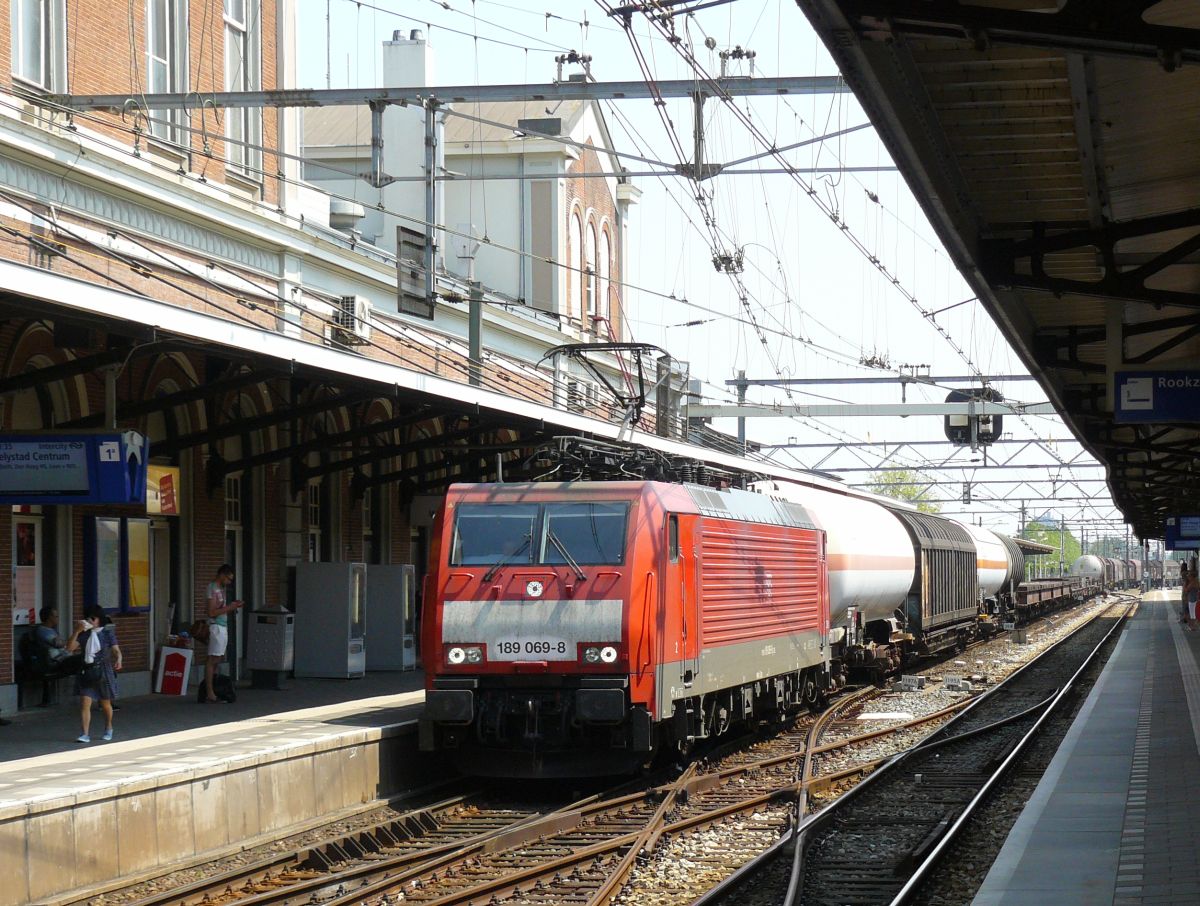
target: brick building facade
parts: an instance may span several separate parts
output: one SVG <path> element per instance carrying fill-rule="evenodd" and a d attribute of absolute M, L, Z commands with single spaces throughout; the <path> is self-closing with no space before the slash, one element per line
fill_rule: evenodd
<path fill-rule="evenodd" d="M 569 340 L 622 334 L 621 263 L 626 237 L 616 179 L 553 178 L 565 218 L 548 231 L 547 255 L 569 267 L 528 266 L 529 307 L 489 306 L 484 318 L 488 345 L 471 388 L 465 308 L 448 301 L 420 317 L 401 309 L 397 297 L 421 292 L 422 276 L 389 253 L 331 225 L 330 199 L 299 179 L 299 118 L 295 110 L 218 110 L 204 99 L 211 91 L 294 88 L 296 0 L 136 0 L 120 8 L 100 0 L 16 2 L 0 21 L 0 422 L 0 432 L 88 432 L 103 428 L 139 432 L 149 441 L 149 462 L 179 477 L 177 513 L 150 512 L 145 505 L 22 505 L 19 493 L 0 503 L 0 574 L 14 577 L 0 587 L 0 711 L 16 707 L 18 647 L 40 605 L 55 605 L 66 630 L 91 599 L 109 607 L 125 656 L 124 694 L 149 690 L 157 651 L 168 633 L 189 625 L 220 562 L 237 566 L 237 594 L 252 608 L 295 604 L 295 565 L 303 559 L 420 564 L 437 495 L 453 480 L 484 480 L 526 461 L 535 445 L 565 430 L 599 431 L 604 408 L 564 404 L 559 373 L 540 363 L 544 350 Z M 131 96 L 123 111 L 66 113 L 59 96 L 124 92 Z M 98 578 L 98 533 L 119 536 L 116 591 Z M 190 94 L 187 110 L 145 113 L 137 96 L 170 91 Z M 581 233 L 596 230 L 595 251 L 570 245 L 564 224 L 567 210 L 578 212 Z M 438 270 L 439 293 L 453 301 L 463 284 L 452 272 Z M 586 148 L 572 158 L 577 172 L 611 166 Z M 235 627 L 235 665 L 245 657 L 248 616 Z M 14 557 L 17 529 L 37 547 L 21 564 Z M 586 141 L 604 143 L 592 128 Z"/>

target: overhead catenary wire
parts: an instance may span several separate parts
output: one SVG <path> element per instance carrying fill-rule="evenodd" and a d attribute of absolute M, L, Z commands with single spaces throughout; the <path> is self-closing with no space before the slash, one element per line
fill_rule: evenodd
<path fill-rule="evenodd" d="M 154 167 L 191 181 L 213 185 L 198 174 L 180 173 L 178 167 L 165 164 L 97 135 L 89 134 L 87 139 L 131 157 L 147 162 Z M 492 240 L 486 243 L 489 247 L 532 260 L 541 261 L 559 269 L 576 273 L 587 273 L 586 269 L 560 261 L 551 256 L 539 255 Z M 452 236 L 470 238 L 468 234 L 445 224 L 427 221 L 419 217 L 390 209 L 380 203 L 372 206 L 374 210 L 419 226 L 429 227 Z M 311 159 L 257 143 L 238 141 L 226 138 L 225 142 L 260 149 L 265 155 L 307 163 L 317 163 Z M 667 300 L 682 301 L 678 295 L 625 280 L 610 279 L 611 284 Z M 282 171 L 269 171 L 260 167 L 252 167 L 248 170 L 255 175 L 293 186 L 308 186 L 301 180 L 290 178 Z M 132 127 L 116 125 L 110 120 L 69 110 L 42 99 L 40 103 L 73 115 L 133 134 Z M 302 223 L 304 218 L 280 210 L 269 203 L 256 201 L 251 203 L 274 216 Z M 361 201 L 345 194 L 323 189 L 323 193 L 334 199 L 348 201 Z M 208 160 L 229 164 L 229 160 L 224 156 L 212 152 L 203 156 Z M 322 167 L 343 174 L 358 177 L 359 174 L 320 163 Z M 15 110 L 29 111 L 12 103 L 0 100 L 0 105 Z M 382 257 L 394 257 L 382 249 L 375 248 Z M 199 129 L 184 127 L 186 132 L 201 133 Z M 41 120 L 51 124 L 50 118 L 39 116 Z M 245 196 L 238 195 L 239 201 L 246 203 Z"/>
<path fill-rule="evenodd" d="M 928 318 L 918 300 L 882 262 L 878 256 L 872 254 L 844 220 L 839 210 L 820 197 L 818 192 L 793 169 L 789 174 L 866 259 L 890 282 L 943 337 L 971 369 L 979 371 L 970 355 L 936 321 Z M 708 73 L 681 39 L 670 44 L 692 69 L 698 81 L 703 83 L 705 89 L 724 102 L 755 139 L 786 168 L 788 163 L 752 120 L 744 114 L 733 99 L 712 75 Z M 670 38 L 671 33 L 666 24 L 647 12 L 646 20 L 664 36 Z M 596 0 L 600 5 L 611 12 L 613 7 L 605 0 Z"/>
<path fill-rule="evenodd" d="M 169 287 L 257 330 L 266 330 L 261 323 L 229 306 L 202 295 L 110 247 L 101 246 L 59 222 L 55 227 L 59 234 L 89 249 L 94 249 L 93 256 L 106 261 L 116 260 L 140 275 Z M 236 304 L 253 311 L 265 310 L 265 306 L 244 298 L 245 294 L 192 273 L 180 263 L 123 231 L 115 231 L 122 237 L 159 258 L 173 269 L 185 273 L 233 299 Z M 135 287 L 84 263 L 57 249 L 49 248 L 52 254 L 61 255 L 95 276 L 139 296 L 145 295 Z M 461 355 L 465 362 L 443 361 L 444 366 L 465 376 L 469 374 L 469 367 L 472 363 L 467 356 L 448 343 L 439 343 L 437 336 L 426 334 L 425 339 Z M 0 225 L 3 232 L 47 249 L 50 244 L 31 233 L 27 234 L 6 225 Z M 420 345 L 398 333 L 389 333 L 389 327 L 380 322 L 381 332 L 414 351 L 423 351 Z M 23 210 L 33 218 L 42 216 L 5 191 L 0 190 L 0 198 Z M 408 368 L 415 368 L 414 363 L 376 343 L 371 343 L 378 351 Z M 254 284 L 241 275 L 225 270 L 252 286 L 260 296 L 282 302 L 287 301 L 274 293 Z M 490 388 L 507 393 L 512 391 L 507 382 L 488 377 Z M 527 366 L 550 384 L 550 399 L 557 383 L 552 375 L 547 375 L 533 366 Z M 300 325 L 300 331 L 324 342 L 324 332 Z M 310 311 L 310 316 L 323 326 L 339 326 L 333 319 L 320 316 Z M 436 370 L 425 373 L 437 374 Z"/>
<path fill-rule="evenodd" d="M 807 193 L 822 206 L 831 217 L 852 240 L 868 258 L 874 266 L 890 280 L 926 319 L 930 321 L 935 328 L 968 365 L 976 375 L 982 379 L 982 375 L 971 356 L 965 352 L 962 348 L 947 331 L 934 321 L 927 317 L 913 295 L 903 288 L 898 278 L 894 276 L 882 265 L 877 256 L 872 256 L 850 231 L 847 226 L 830 206 L 821 202 L 812 191 L 811 187 L 798 180 L 805 188 Z M 698 79 L 702 76 L 711 82 L 711 77 L 700 68 L 689 50 L 685 52 L 684 48 L 685 42 L 680 41 L 672 35 L 671 42 L 678 52 L 684 55 L 693 67 Z M 668 127 L 668 135 L 672 137 L 672 143 L 677 149 L 677 153 L 681 153 L 678 149 L 678 140 L 674 138 L 670 122 L 664 111 L 660 111 L 660 117 Z M 636 46 L 636 41 L 633 37 L 626 20 L 626 32 L 634 46 L 634 53 L 640 64 L 644 66 L 644 60 Z M 762 140 L 763 136 L 757 135 L 763 144 L 767 146 L 770 152 L 778 157 L 778 153 L 775 149 L 774 145 Z M 662 21 L 655 21 L 651 24 L 656 25 L 660 31 L 666 31 Z M 696 198 L 703 203 L 703 191 L 696 191 Z M 736 106 L 729 97 L 725 97 L 726 102 L 736 110 Z M 756 131 L 752 121 L 745 120 L 747 125 L 754 131 Z M 610 5 L 600 0 L 600 4 L 611 11 Z M 792 173 L 793 178 L 798 178 L 794 169 Z M 653 18 L 647 13 L 647 19 Z M 770 352 L 764 343 L 770 358 Z M 760 335 L 760 341 L 764 338 Z"/>
<path fill-rule="evenodd" d="M 675 151 L 683 165 L 686 157 L 672 122 L 665 112 L 665 104 L 654 89 L 654 80 L 631 27 L 631 20 L 626 19 L 625 24 L 626 35 L 645 80 L 655 96 L 660 119 Z M 752 294 L 742 281 L 738 269 L 724 268 L 725 272 L 733 284 L 738 298 L 772 368 L 782 378 L 782 371 L 750 304 Z M 709 232 L 715 259 L 719 256 L 722 248 L 715 215 L 711 208 L 708 197 L 702 187 L 697 185 L 692 195 L 703 212 L 705 225 Z M 794 397 L 790 388 L 785 385 L 784 393 L 794 404 Z M 604 0 L 599 1 L 603 7 L 612 9 Z M 828 432 L 834 429 L 822 424 L 822 429 Z M 803 424 L 809 424 L 808 419 L 797 419 Z M 697 129 L 703 128 L 701 124 L 697 124 Z"/>
<path fill-rule="evenodd" d="M 624 280 L 609 279 L 613 285 L 672 301 L 703 312 L 750 326 L 755 326 L 752 320 L 716 310 L 674 293 L 656 290 Z M 537 260 L 543 260 L 556 267 L 575 273 L 587 273 L 586 269 L 553 259 L 540 256 L 491 241 L 488 246 Z M 759 325 L 759 329 L 786 339 L 800 342 L 835 357 L 844 354 L 784 330 L 777 330 Z M 440 224 L 432 224 L 422 219 L 396 212 L 379 204 L 374 207 L 383 213 L 392 214 L 413 223 L 463 237 L 467 234 Z M 269 155 L 311 164 L 311 159 L 301 155 L 297 155 L 249 142 L 243 142 L 225 138 L 226 142 L 254 147 Z M 125 154 L 147 160 L 145 156 L 139 156 L 134 150 L 90 134 L 89 139 Z M 271 173 L 264 169 L 256 169 L 259 175 L 274 178 L 283 183 L 302 185 L 300 181 L 288 179 L 282 172 Z M 98 116 L 75 112 L 76 117 L 110 126 L 111 122 Z M 303 222 L 302 218 L 272 209 L 273 214 L 298 222 Z M 357 202 L 355 197 L 328 191 L 330 197 Z M 354 172 L 322 164 L 327 169 L 350 176 L 358 176 Z M 150 164 L 179 175 L 173 168 L 149 158 Z M 206 158 L 225 163 L 229 161 L 223 156 L 211 152 Z M 192 127 L 182 127 L 186 131 L 199 134 L 205 131 Z M 850 359 L 836 360 L 841 364 L 855 364 Z M 125 126 L 124 131 L 133 133 L 133 128 Z M 622 304 L 618 293 L 618 307 Z"/>
<path fill-rule="evenodd" d="M 821 199 L 812 187 L 793 169 L 790 174 L 801 186 L 809 197 L 822 209 L 872 265 L 884 275 L 956 352 L 982 381 L 983 376 L 974 360 L 949 333 L 946 329 L 930 316 L 918 301 L 882 263 L 878 256 L 872 255 L 859 238 L 850 229 L 836 208 Z M 690 42 L 681 41 L 667 26 L 669 20 L 652 15 L 648 10 L 642 10 L 648 23 L 659 31 L 691 68 L 698 82 L 703 82 L 705 88 L 724 101 L 760 144 L 784 166 L 789 166 L 772 141 L 766 138 L 751 119 L 739 109 L 734 100 L 701 65 L 690 49 Z M 636 41 L 626 17 L 625 28 L 640 63 L 642 58 L 636 47 Z M 610 14 L 615 10 L 607 0 L 596 0 Z M 664 111 L 659 116 L 669 123 Z M 698 200 L 703 193 L 697 192 Z"/>
<path fill-rule="evenodd" d="M 781 336 L 786 336 L 788 332 L 784 331 L 780 331 L 779 334 Z M 268 153 L 276 153 L 271 149 L 267 149 Z M 449 229 L 448 233 L 449 232 L 453 234 L 455 232 Z M 576 268 L 571 269 L 577 271 L 582 269 Z M 670 298 L 670 296 L 664 295 L 665 298 Z M 727 317 L 727 315 L 722 314 L 722 317 Z M 686 304 L 686 300 L 680 300 Z M 444 227 L 439 227 L 437 228 L 441 229 Z"/>
<path fill-rule="evenodd" d="M 422 18 L 405 14 L 361 0 L 344 0 L 359 7 L 363 7 L 431 28 L 437 28 L 447 32 L 469 38 L 476 37 L 470 32 L 438 24 L 436 25 L 427 18 Z M 534 43 L 543 45 L 541 48 L 518 44 L 495 38 L 480 36 L 478 40 L 527 52 L 554 54 L 568 50 L 568 48 L 548 42 L 532 39 Z M 492 22 L 486 23 L 504 31 L 512 30 Z M 457 12 L 448 6 L 444 8 Z"/>

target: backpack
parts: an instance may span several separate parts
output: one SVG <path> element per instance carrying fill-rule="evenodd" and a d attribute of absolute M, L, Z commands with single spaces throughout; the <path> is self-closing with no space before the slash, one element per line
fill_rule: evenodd
<path fill-rule="evenodd" d="M 236 689 L 230 677 L 224 674 L 216 674 L 213 679 L 213 692 L 219 700 L 229 703 L 235 703 L 237 699 Z M 197 703 L 204 703 L 207 696 L 206 684 L 202 681 L 198 684 Z"/>

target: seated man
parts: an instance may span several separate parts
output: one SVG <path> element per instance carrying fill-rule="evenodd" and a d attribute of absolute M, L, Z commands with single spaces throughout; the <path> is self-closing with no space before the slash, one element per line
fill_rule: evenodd
<path fill-rule="evenodd" d="M 59 621 L 57 608 L 52 605 L 44 605 L 39 612 L 40 623 L 34 630 L 37 643 L 39 657 L 47 668 L 52 668 L 67 655 L 65 643 L 58 634 L 57 629 Z"/>
<path fill-rule="evenodd" d="M 83 653 L 69 654 L 64 641 L 57 632 L 58 620 L 58 609 L 52 605 L 46 605 L 39 610 L 40 623 L 21 640 L 20 651 L 30 678 L 43 680 L 42 707 L 49 705 L 55 697 L 56 689 L 52 681 L 79 673 L 82 668 Z"/>

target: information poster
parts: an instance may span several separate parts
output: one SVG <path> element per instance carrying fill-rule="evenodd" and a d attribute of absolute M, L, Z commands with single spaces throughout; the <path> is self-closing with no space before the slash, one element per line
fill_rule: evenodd
<path fill-rule="evenodd" d="M 127 519 L 128 561 L 128 607 L 133 608 L 144 608 L 150 606 L 150 583 L 151 579 L 150 560 L 150 520 L 134 519 Z"/>
<path fill-rule="evenodd" d="M 95 522 L 96 573 L 96 600 L 104 609 L 115 609 L 120 606 L 121 596 L 120 519 L 111 518 L 97 518 Z"/>
<path fill-rule="evenodd" d="M 148 466 L 147 475 L 146 512 L 150 515 L 165 515 L 176 516 L 180 514 L 179 503 L 179 491 L 180 471 L 178 467 L 153 465 Z"/>
<path fill-rule="evenodd" d="M 32 625 L 37 623 L 37 613 L 41 605 L 39 565 L 40 531 L 38 522 L 27 518 L 15 520 L 13 527 L 13 545 L 14 551 L 12 593 L 12 622 L 14 626 Z"/>

